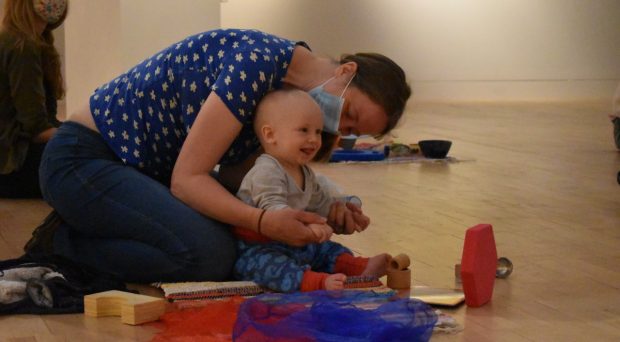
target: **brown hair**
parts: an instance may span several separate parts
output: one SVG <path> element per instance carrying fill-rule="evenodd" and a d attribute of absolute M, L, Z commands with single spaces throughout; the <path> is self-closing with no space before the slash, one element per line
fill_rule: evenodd
<path fill-rule="evenodd" d="M 357 65 L 357 71 L 351 83 L 366 94 L 386 111 L 388 118 L 388 123 L 386 129 L 379 135 L 385 135 L 394 128 L 400 119 L 404 110 L 407 101 L 411 95 L 411 91 L 410 87 L 407 83 L 405 74 L 401 67 L 397 65 L 394 61 L 383 55 L 376 53 L 358 53 L 342 55 L 339 63 L 355 62 Z"/>
<path fill-rule="evenodd" d="M 61 25 L 65 20 L 68 10 L 68 4 L 61 18 L 55 24 L 48 24 L 42 34 L 38 33 L 36 27 L 38 21 L 42 20 L 36 14 L 32 0 L 6 0 L 4 7 L 4 17 L 2 23 L 2 30 L 14 34 L 17 38 L 16 47 L 21 50 L 27 42 L 33 43 L 41 48 L 43 56 L 42 61 L 45 82 L 53 89 L 53 93 L 57 99 L 61 99 L 65 92 L 61 69 L 60 57 L 54 45 L 54 39 L 52 31 Z"/>
<path fill-rule="evenodd" d="M 319 162 L 328 162 L 330 158 L 332 153 L 336 146 L 339 140 L 339 136 L 323 131 L 321 134 L 321 146 L 312 161 Z"/>

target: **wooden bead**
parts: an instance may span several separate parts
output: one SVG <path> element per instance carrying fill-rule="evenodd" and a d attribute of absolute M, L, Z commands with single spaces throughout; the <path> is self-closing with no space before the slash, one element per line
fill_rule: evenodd
<path fill-rule="evenodd" d="M 391 259 L 390 263 L 390 267 L 397 270 L 404 270 L 408 268 L 410 264 L 410 260 L 407 254 L 399 254 Z"/>
<path fill-rule="evenodd" d="M 411 269 L 400 270 L 391 268 L 387 270 L 387 286 L 392 289 L 406 289 L 411 288 Z"/>

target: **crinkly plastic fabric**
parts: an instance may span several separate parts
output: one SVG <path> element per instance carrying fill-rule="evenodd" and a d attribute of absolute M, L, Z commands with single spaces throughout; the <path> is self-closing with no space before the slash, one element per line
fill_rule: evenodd
<path fill-rule="evenodd" d="M 173 303 L 175 309 L 164 314 L 159 321 L 151 324 L 151 325 L 162 329 L 150 342 L 193 342 L 197 341 L 206 342 L 215 342 L 232 341 L 232 332 L 236 319 L 238 310 L 241 304 L 245 299 L 239 296 L 219 300 L 183 301 Z"/>
<path fill-rule="evenodd" d="M 395 297 L 392 293 L 377 293 L 370 291 L 319 291 L 289 294 L 264 294 L 248 300 L 241 305 L 234 328 L 233 341 L 391 341 L 429 341 L 437 318 L 433 309 L 419 300 Z"/>

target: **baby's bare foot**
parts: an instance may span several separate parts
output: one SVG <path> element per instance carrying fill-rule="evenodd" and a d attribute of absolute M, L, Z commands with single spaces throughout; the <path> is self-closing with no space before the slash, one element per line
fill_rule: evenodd
<path fill-rule="evenodd" d="M 335 274 L 332 274 L 325 278 L 324 283 L 326 291 L 327 290 L 340 290 L 344 289 L 344 284 L 346 280 L 346 275 L 339 273 Z"/>
<path fill-rule="evenodd" d="M 391 258 L 390 254 L 384 253 L 369 258 L 367 266 L 361 275 L 364 276 L 368 276 L 381 277 L 387 274 L 387 268 Z"/>

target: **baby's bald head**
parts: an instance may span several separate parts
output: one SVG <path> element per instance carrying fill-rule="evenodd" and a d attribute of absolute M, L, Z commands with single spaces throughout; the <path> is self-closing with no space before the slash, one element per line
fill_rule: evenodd
<path fill-rule="evenodd" d="M 286 89 L 273 91 L 267 94 L 259 103 L 254 123 L 255 132 L 264 147 L 265 132 L 263 127 L 269 126 L 274 128 L 301 116 L 316 116 L 322 122 L 322 114 L 319 106 L 307 92 L 297 89 Z"/>

